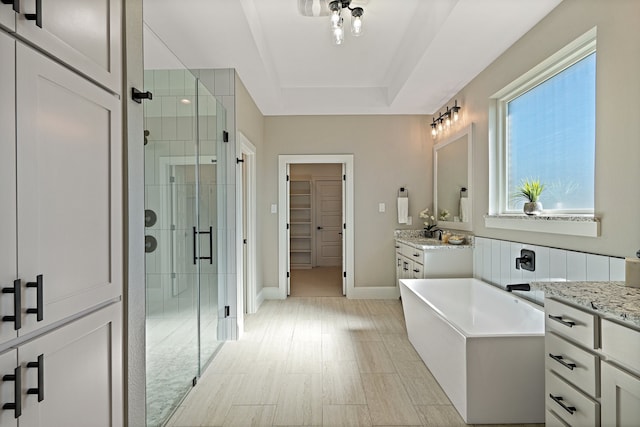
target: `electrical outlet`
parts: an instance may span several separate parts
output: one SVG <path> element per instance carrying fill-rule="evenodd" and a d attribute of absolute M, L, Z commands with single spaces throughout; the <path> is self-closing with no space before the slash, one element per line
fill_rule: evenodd
<path fill-rule="evenodd" d="M 275 214 L 276 212 L 277 214 L 277 204 L 271 204 L 271 213 Z"/>
<path fill-rule="evenodd" d="M 384 213 L 386 211 L 386 207 L 385 203 L 379 203 L 379 213 Z"/>

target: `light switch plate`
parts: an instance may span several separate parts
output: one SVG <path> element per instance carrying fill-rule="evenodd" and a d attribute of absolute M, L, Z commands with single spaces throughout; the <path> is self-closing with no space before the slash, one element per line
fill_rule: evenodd
<path fill-rule="evenodd" d="M 271 213 L 277 213 L 277 204 L 271 204 Z"/>
<path fill-rule="evenodd" d="M 384 213 L 386 211 L 386 207 L 385 203 L 379 203 L 379 211 L 380 213 Z"/>

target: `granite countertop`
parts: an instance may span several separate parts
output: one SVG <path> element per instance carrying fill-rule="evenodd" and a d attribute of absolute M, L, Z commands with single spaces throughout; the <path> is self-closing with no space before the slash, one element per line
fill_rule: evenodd
<path fill-rule="evenodd" d="M 553 296 L 561 298 L 577 305 L 640 328 L 640 288 L 625 287 L 624 282 L 586 282 L 576 281 L 574 282 L 532 282 L 530 287 L 544 292 L 546 296 Z"/>
<path fill-rule="evenodd" d="M 428 238 L 424 237 L 423 230 L 399 230 L 395 232 L 395 236 L 396 241 L 406 244 L 418 249 L 428 250 L 429 249 L 468 249 L 473 246 L 473 241 L 471 236 L 465 235 L 465 244 L 456 245 L 444 243 L 436 238 Z"/>

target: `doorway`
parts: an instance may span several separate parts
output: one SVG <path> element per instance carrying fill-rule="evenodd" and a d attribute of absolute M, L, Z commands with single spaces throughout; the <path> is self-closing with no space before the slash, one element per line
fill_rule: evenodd
<path fill-rule="evenodd" d="M 302 164 L 291 164 L 289 170 L 289 235 L 290 287 L 289 296 L 312 297 L 343 296 L 342 285 L 343 259 L 342 255 L 343 217 L 343 192 L 342 165 L 337 163 L 304 163 Z"/>
<path fill-rule="evenodd" d="M 291 283 L 297 279 L 312 280 L 316 272 L 331 275 L 331 269 L 336 272 L 341 286 L 336 294 L 349 296 L 353 291 L 354 230 L 353 223 L 353 155 L 279 155 L 279 297 L 284 299 L 291 294 Z M 312 165 L 323 165 L 338 169 L 338 174 L 319 173 L 316 177 L 309 171 Z M 319 203 L 324 204 L 326 209 L 310 209 Z M 295 168 L 307 168 L 307 173 L 297 173 Z M 329 269 L 312 271 L 314 268 L 323 267 L 323 263 Z M 324 280 L 319 275 L 317 280 Z M 291 172 L 292 166 L 296 175 Z"/>

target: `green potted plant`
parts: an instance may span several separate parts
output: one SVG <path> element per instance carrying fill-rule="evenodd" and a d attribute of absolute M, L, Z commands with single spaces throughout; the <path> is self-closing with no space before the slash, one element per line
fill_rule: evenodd
<path fill-rule="evenodd" d="M 525 201 L 523 208 L 524 213 L 528 215 L 538 215 L 542 212 L 543 208 L 542 204 L 539 200 L 540 196 L 546 186 L 541 183 L 539 179 L 532 179 L 528 178 L 521 181 L 520 185 L 516 189 L 514 196 L 516 199 Z"/>

